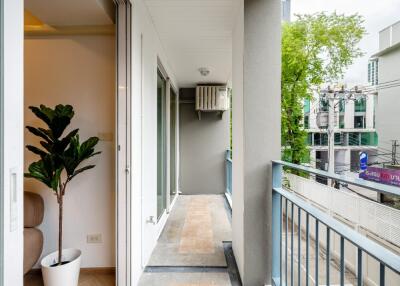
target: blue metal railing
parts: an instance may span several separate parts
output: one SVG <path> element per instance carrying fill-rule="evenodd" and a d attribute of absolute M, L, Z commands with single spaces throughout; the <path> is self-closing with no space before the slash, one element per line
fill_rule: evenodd
<path fill-rule="evenodd" d="M 349 242 L 357 248 L 357 265 L 356 270 L 357 286 L 362 286 L 364 281 L 363 276 L 363 254 L 371 255 L 379 264 L 379 286 L 385 286 L 385 269 L 389 267 L 400 279 L 400 256 L 362 235 L 289 191 L 282 187 L 282 172 L 283 166 L 350 184 L 381 193 L 399 195 L 400 189 L 396 187 L 379 184 L 355 178 L 346 177 L 307 167 L 280 161 L 273 161 L 272 175 L 273 179 L 272 188 L 272 281 L 274 286 L 283 285 L 293 285 L 302 285 L 304 280 L 306 286 L 310 285 L 310 273 L 314 270 L 314 285 L 319 285 L 319 262 L 320 226 L 326 227 L 326 252 L 325 281 L 320 284 L 330 285 L 331 271 L 330 266 L 331 252 L 331 233 L 336 233 L 340 238 L 339 270 L 340 276 L 339 280 L 341 286 L 345 285 L 345 241 Z M 310 270 L 310 217 L 315 219 L 315 256 L 315 268 Z M 297 263 L 297 284 L 294 281 L 294 224 L 295 219 L 294 206 L 298 208 L 297 217 L 298 242 Z M 305 266 L 301 261 L 301 242 L 301 212 L 305 215 Z M 282 221 L 285 221 L 285 238 L 283 239 Z M 301 267 L 305 267 L 305 276 L 302 281 L 302 275 Z M 290 234 L 290 255 L 288 251 L 288 238 Z M 291 234 L 288 233 L 289 219 L 291 223 Z M 283 217 L 283 206 L 285 210 L 285 217 Z"/>
<path fill-rule="evenodd" d="M 225 162 L 226 178 L 226 193 L 232 195 L 232 165 L 231 152 L 232 151 L 228 150 L 226 152 Z"/>

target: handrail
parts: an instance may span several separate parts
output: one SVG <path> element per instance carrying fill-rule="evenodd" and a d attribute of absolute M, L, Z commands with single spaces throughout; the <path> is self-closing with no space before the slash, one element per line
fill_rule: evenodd
<path fill-rule="evenodd" d="M 365 188 L 376 192 L 400 196 L 400 188 L 393 186 L 381 184 L 374 182 L 361 179 L 344 176 L 313 168 L 295 164 L 279 160 L 274 160 L 273 163 L 288 167 L 294 169 L 321 176 L 329 178 L 346 183 L 357 186 Z"/>
<path fill-rule="evenodd" d="M 400 195 L 400 188 L 380 184 L 335 174 L 278 160 L 272 162 L 272 280 L 272 284 L 276 286 L 281 285 L 288 285 L 289 279 L 292 286 L 294 279 L 301 281 L 302 272 L 301 263 L 297 263 L 297 277 L 294 277 L 293 247 L 294 243 L 294 225 L 297 217 L 297 231 L 298 261 L 301 261 L 301 249 L 302 239 L 300 234 L 302 212 L 306 214 L 305 224 L 306 228 L 306 262 L 305 269 L 306 285 L 309 286 L 310 262 L 310 217 L 315 218 L 315 250 L 317 254 L 320 242 L 319 229 L 320 223 L 326 227 L 327 234 L 326 239 L 326 277 L 326 285 L 330 285 L 331 230 L 340 236 L 340 259 L 339 263 L 340 273 L 340 285 L 344 285 L 345 279 L 345 244 L 346 240 L 358 248 L 357 257 L 357 286 L 363 285 L 363 252 L 377 260 L 379 264 L 379 278 L 378 285 L 385 286 L 385 269 L 389 268 L 400 277 L 400 256 L 392 252 L 381 245 L 357 232 L 306 201 L 300 197 L 282 187 L 283 166 L 354 185 L 381 193 Z M 320 269 L 319 255 L 315 255 L 315 270 L 314 274 L 315 284 L 319 285 L 318 278 Z M 284 204 L 286 225 L 285 239 L 283 239 L 283 208 Z M 291 240 L 290 260 L 288 257 L 289 235 Z M 291 230 L 288 229 L 289 218 L 291 222 Z M 288 273 L 288 265 L 290 265 L 290 279 Z M 297 216 L 294 210 L 294 205 L 297 209 Z"/>
<path fill-rule="evenodd" d="M 318 219 L 322 223 L 351 242 L 376 259 L 383 263 L 397 273 L 400 274 L 400 257 L 382 246 L 368 239 L 356 231 L 338 221 L 317 208 L 311 205 L 305 201 L 282 188 L 274 188 L 274 191 L 279 193 L 300 208 L 312 216 Z"/>

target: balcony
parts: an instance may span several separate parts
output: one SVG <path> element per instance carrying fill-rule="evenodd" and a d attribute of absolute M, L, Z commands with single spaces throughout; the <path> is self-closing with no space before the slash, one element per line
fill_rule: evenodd
<path fill-rule="evenodd" d="M 371 191 L 389 194 L 398 194 L 398 188 L 332 174 L 323 171 L 279 161 L 273 161 L 272 219 L 272 242 L 273 248 L 272 267 L 273 285 L 398 285 L 400 281 L 400 258 L 397 245 L 397 252 L 390 250 L 375 238 L 365 235 L 350 227 L 351 223 L 349 219 L 338 220 L 338 216 L 333 216 L 320 205 L 315 202 L 315 198 L 310 198 L 310 189 L 299 189 L 300 184 L 291 189 L 290 182 L 283 172 L 283 168 L 308 174 L 322 176 L 333 180 L 367 189 Z M 343 213 L 351 212 L 356 206 L 345 200 L 341 200 Z M 314 190 L 313 196 L 318 196 L 319 188 Z M 367 210 L 363 209 L 364 215 L 373 209 L 371 207 Z M 333 210 L 340 214 L 340 207 Z M 391 226 L 392 230 L 397 227 L 397 222 L 395 226 Z M 381 231 L 380 236 L 385 236 Z M 304 194 L 309 194 L 306 198 Z"/>

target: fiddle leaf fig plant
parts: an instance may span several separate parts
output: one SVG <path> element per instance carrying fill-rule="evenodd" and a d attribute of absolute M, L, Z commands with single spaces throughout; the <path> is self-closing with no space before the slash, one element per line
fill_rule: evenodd
<path fill-rule="evenodd" d="M 33 153 L 39 156 L 39 160 L 30 164 L 28 171 L 25 175 L 26 178 L 32 178 L 41 182 L 51 189 L 56 196 L 59 207 L 59 228 L 58 251 L 58 265 L 62 265 L 62 246 L 63 224 L 63 198 L 65 194 L 68 183 L 79 174 L 96 166 L 94 165 L 81 166 L 85 161 L 90 158 L 102 152 L 96 152 L 95 148 L 99 141 L 99 137 L 91 137 L 85 141 L 81 142 L 78 133 L 80 129 L 74 129 L 64 136 L 65 131 L 74 116 L 74 111 L 72 105 L 63 105 L 59 104 L 53 109 L 41 104 L 39 107 L 30 106 L 29 108 L 35 115 L 47 125 L 46 128 L 27 126 L 28 131 L 40 138 L 40 146 L 27 145 L 26 148 Z"/>

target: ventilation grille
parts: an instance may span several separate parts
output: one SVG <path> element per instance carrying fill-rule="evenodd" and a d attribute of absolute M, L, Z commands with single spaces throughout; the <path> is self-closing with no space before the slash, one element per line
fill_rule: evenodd
<path fill-rule="evenodd" d="M 225 111 L 229 109 L 229 104 L 228 91 L 227 87 L 223 86 L 196 86 L 196 111 Z"/>

